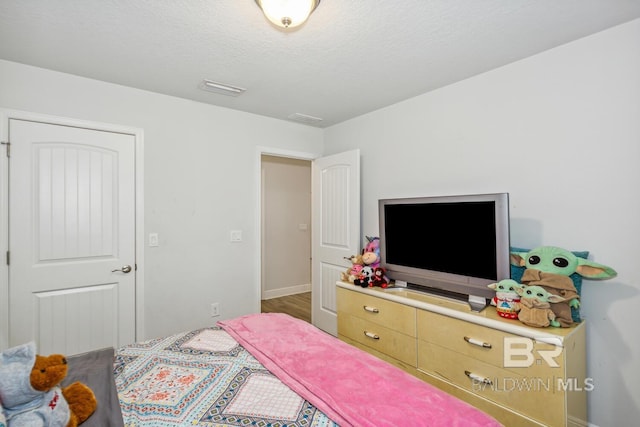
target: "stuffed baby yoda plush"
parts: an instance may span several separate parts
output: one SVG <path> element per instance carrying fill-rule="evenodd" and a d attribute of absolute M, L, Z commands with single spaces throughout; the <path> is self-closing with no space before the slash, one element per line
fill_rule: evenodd
<path fill-rule="evenodd" d="M 520 288 L 524 285 L 518 283 L 514 280 L 510 279 L 504 279 L 499 282 L 488 285 L 489 288 L 496 291 L 496 295 L 491 300 L 491 305 L 494 305 L 499 316 L 510 319 L 518 319 L 518 314 L 514 308 L 516 303 L 520 302 L 520 295 L 516 292 L 516 288 Z"/>
<path fill-rule="evenodd" d="M 520 302 L 514 304 L 514 309 L 518 314 L 518 319 L 524 324 L 535 327 L 545 327 L 550 326 L 559 327 L 560 323 L 556 318 L 551 306 L 564 301 L 563 297 L 551 294 L 539 286 L 524 286 L 515 288 L 516 292 L 520 295 Z"/>
<path fill-rule="evenodd" d="M 569 327 L 573 322 L 571 308 L 577 309 L 580 305 L 578 292 L 570 276 L 575 273 L 587 279 L 606 279 L 615 277 L 617 273 L 611 268 L 577 256 L 568 250 L 551 246 L 542 246 L 527 252 L 511 252 L 511 264 L 526 268 L 520 281 L 525 285 L 533 285 L 542 287 L 545 291 L 563 298 L 563 302 L 557 302 L 550 305 L 561 327 Z"/>

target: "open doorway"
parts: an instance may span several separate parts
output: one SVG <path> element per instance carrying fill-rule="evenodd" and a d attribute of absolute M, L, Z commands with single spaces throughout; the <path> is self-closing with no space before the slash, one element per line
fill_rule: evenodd
<path fill-rule="evenodd" d="M 307 321 L 311 321 L 311 160 L 261 154 L 261 308 L 263 312 L 283 312 Z"/>

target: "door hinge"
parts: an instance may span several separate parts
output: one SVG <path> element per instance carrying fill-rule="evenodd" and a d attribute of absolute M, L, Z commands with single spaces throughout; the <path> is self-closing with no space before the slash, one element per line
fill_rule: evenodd
<path fill-rule="evenodd" d="M 10 265 L 10 251 L 7 251 L 6 254 L 6 264 L 9 265 Z"/>
<path fill-rule="evenodd" d="M 5 145 L 6 147 L 6 153 L 7 157 L 10 157 L 10 148 L 11 144 L 10 142 L 6 142 L 2 141 L 3 142 L 0 142 L 1 145 Z"/>

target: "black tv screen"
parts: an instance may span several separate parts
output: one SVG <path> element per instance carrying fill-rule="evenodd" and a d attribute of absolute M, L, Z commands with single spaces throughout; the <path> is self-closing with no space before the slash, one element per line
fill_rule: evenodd
<path fill-rule="evenodd" d="M 495 211 L 493 202 L 461 202 L 463 203 L 399 204 L 385 206 L 386 262 L 418 268 L 496 280 L 497 276 L 496 265 L 496 248 Z"/>
<path fill-rule="evenodd" d="M 386 268 L 388 277 L 395 281 L 420 290 L 432 291 L 471 299 L 492 297 L 494 293 L 487 285 L 509 277 L 510 272 L 509 253 L 509 221 L 507 192 L 477 195 L 440 196 L 379 200 L 380 242 L 381 265 Z"/>

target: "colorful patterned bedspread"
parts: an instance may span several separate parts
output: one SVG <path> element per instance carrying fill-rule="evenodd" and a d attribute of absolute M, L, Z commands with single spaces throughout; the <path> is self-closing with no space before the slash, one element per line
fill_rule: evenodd
<path fill-rule="evenodd" d="M 328 417 L 293 391 L 267 370 L 229 335 L 218 327 L 214 327 L 135 344 L 117 350 L 114 367 L 115 379 L 125 426 L 163 427 L 162 426 L 269 426 L 275 427 L 293 426 L 337 426 Z"/>

